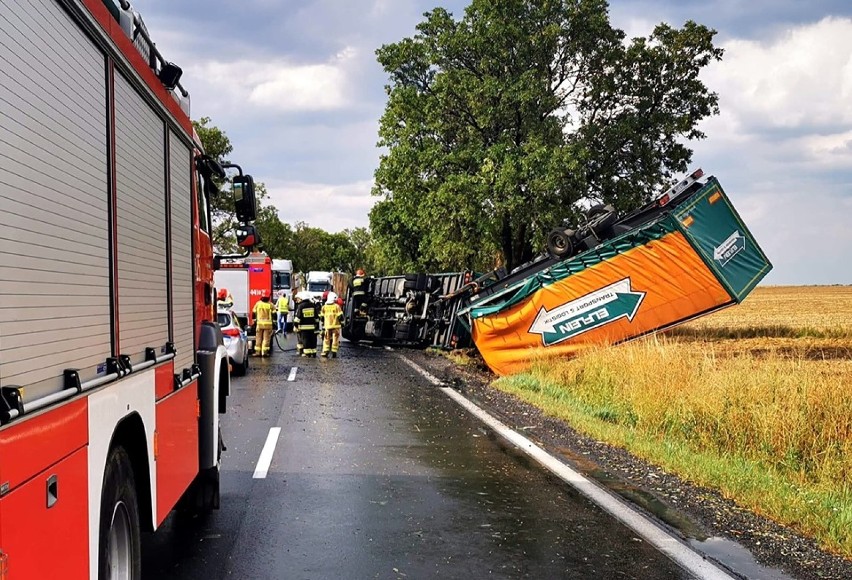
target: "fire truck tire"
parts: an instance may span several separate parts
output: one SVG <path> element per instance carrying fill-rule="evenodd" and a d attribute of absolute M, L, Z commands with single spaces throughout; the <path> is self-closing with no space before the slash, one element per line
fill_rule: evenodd
<path fill-rule="evenodd" d="M 125 448 L 118 445 L 109 452 L 105 468 L 101 499 L 99 543 L 99 578 L 103 579 L 118 578 L 141 579 L 141 551 L 140 520 L 135 481 L 131 460 Z"/>

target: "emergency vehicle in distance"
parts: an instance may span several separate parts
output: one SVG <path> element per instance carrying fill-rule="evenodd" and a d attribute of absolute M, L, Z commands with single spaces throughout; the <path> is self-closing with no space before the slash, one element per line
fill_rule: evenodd
<path fill-rule="evenodd" d="M 226 179 L 223 166 L 204 154 L 189 118 L 189 95 L 178 82 L 182 71 L 159 54 L 142 20 L 126 0 L 28 0 L 0 13 L 0 142 L 0 296 L 0 495 L 0 579 L 141 577 L 140 531 L 155 531 L 175 507 L 202 512 L 219 506 L 220 414 L 224 412 L 230 386 L 226 354 L 214 311 L 210 197 L 218 193 L 213 178 Z M 256 208 L 250 179 L 235 207 L 249 229 Z"/>
<path fill-rule="evenodd" d="M 217 290 L 227 290 L 227 294 L 233 299 L 232 309 L 239 319 L 242 328 L 248 332 L 249 340 L 249 348 L 253 350 L 254 340 L 254 322 L 253 308 L 265 293 L 272 297 L 273 304 L 282 295 L 289 303 L 288 323 L 292 326 L 293 308 L 292 290 L 290 286 L 292 273 L 292 260 L 271 259 L 264 251 L 252 251 L 246 255 L 222 257 L 217 261 L 217 268 L 214 272 L 214 284 Z"/>
<path fill-rule="evenodd" d="M 272 288 L 272 261 L 268 255 L 261 251 L 252 251 L 248 255 L 237 257 L 229 257 L 218 260 L 217 268 L 214 272 L 214 284 L 217 290 L 226 289 L 233 300 L 233 305 L 232 309 L 239 319 L 243 327 L 249 334 L 250 349 L 254 339 L 254 334 L 250 330 L 254 322 L 252 309 L 265 293 L 270 293 Z"/>

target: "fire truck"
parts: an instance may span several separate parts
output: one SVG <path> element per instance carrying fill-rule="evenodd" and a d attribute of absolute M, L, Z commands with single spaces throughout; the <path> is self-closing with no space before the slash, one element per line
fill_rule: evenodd
<path fill-rule="evenodd" d="M 214 314 L 213 271 L 209 200 L 226 174 L 220 163 L 204 155 L 189 118 L 189 95 L 180 83 L 181 69 L 162 58 L 140 17 L 126 0 L 21 0 L 0 10 L 0 247 L 0 499 L 0 579 L 73 578 L 140 578 L 140 532 L 156 530 L 174 508 L 201 512 L 219 507 L 220 413 L 224 413 L 230 388 L 226 353 Z M 252 188 L 243 187 L 239 204 L 246 218 L 255 206 Z"/>
<path fill-rule="evenodd" d="M 244 327 L 254 325 L 253 310 L 256 303 L 261 299 L 264 294 L 271 294 L 273 282 L 272 259 L 263 251 L 254 251 L 245 255 L 230 257 L 223 257 L 217 261 L 218 266 L 214 273 L 214 282 L 217 289 L 226 289 L 233 299 L 233 310 Z"/>

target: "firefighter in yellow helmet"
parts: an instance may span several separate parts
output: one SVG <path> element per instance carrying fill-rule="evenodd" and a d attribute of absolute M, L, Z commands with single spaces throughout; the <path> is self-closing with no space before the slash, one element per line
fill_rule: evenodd
<path fill-rule="evenodd" d="M 322 357 L 328 357 L 330 352 L 331 358 L 336 358 L 338 353 L 341 330 L 341 324 L 343 317 L 343 312 L 337 301 L 337 296 L 334 292 L 330 292 L 321 310 L 321 314 L 323 321 L 323 348 Z"/>
<path fill-rule="evenodd" d="M 255 305 L 253 309 L 253 313 L 257 324 L 256 329 L 255 350 L 257 354 L 262 357 L 267 357 L 271 355 L 270 350 L 270 346 L 273 329 L 273 324 L 272 307 L 269 294 L 265 293 L 259 301 Z"/>

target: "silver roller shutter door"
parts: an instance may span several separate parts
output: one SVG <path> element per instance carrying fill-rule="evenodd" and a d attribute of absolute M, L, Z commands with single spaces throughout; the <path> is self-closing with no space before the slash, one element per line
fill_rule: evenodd
<path fill-rule="evenodd" d="M 121 74 L 115 74 L 116 187 L 117 201 L 119 346 L 121 354 L 130 356 L 132 364 L 143 361 L 146 347 L 154 347 L 158 353 L 169 340 L 168 321 L 166 244 L 165 149 L 164 123 Z"/>
<path fill-rule="evenodd" d="M 25 400 L 32 401 L 61 388 L 64 368 L 80 368 L 83 381 L 92 378 L 111 352 L 105 73 L 105 57 L 53 0 L 0 0 L 0 205 L 0 386 L 26 386 Z"/>
<path fill-rule="evenodd" d="M 190 149 L 170 130 L 170 170 L 172 275 L 173 325 L 173 339 L 176 347 L 175 372 L 178 373 L 194 364 L 194 320 L 192 244 L 191 178 L 192 180 Z"/>

